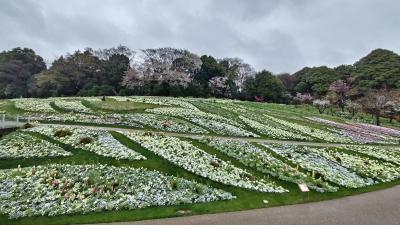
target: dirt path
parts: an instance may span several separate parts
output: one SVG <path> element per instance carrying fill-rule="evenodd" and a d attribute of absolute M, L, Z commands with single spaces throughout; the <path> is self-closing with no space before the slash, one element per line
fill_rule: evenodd
<path fill-rule="evenodd" d="M 286 140 L 278 140 L 262 138 L 244 137 L 238 137 L 220 136 L 216 135 L 198 134 L 194 134 L 176 133 L 172 132 L 154 131 L 150 131 L 155 134 L 162 134 L 168 136 L 180 137 L 184 137 L 198 139 L 206 137 L 210 137 L 222 139 L 227 140 L 238 140 L 254 142 L 261 143 L 269 143 L 274 144 L 272 143 L 283 144 L 291 144 L 308 146 L 329 147 L 340 147 L 348 145 L 346 144 L 333 143 L 313 142 L 296 141 Z M 65 126 L 74 127 L 79 127 L 100 128 L 115 131 L 131 131 L 143 133 L 147 131 L 142 129 L 126 128 L 104 127 L 98 126 L 76 125 L 71 125 L 69 124 Z M 382 145 L 379 147 L 393 147 L 393 145 Z M 56 125 L 54 124 L 49 124 L 41 123 L 47 125 Z"/>
<path fill-rule="evenodd" d="M 392 188 L 333 200 L 312 203 L 269 208 L 235 212 L 174 218 L 151 220 L 134 222 L 110 223 L 113 225 L 323 225 L 400 225 L 400 185 Z"/>

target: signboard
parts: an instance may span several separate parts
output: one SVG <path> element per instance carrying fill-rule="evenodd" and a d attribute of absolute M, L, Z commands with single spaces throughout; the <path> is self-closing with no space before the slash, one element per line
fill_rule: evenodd
<path fill-rule="evenodd" d="M 298 184 L 299 189 L 303 192 L 309 192 L 309 189 L 307 185 L 303 183 L 302 184 Z"/>

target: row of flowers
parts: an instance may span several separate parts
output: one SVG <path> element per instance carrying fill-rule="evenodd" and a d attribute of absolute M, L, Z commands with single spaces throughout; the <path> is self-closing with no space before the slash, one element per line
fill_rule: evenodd
<path fill-rule="evenodd" d="M 240 119 L 249 126 L 254 129 L 258 132 L 272 138 L 277 139 L 300 140 L 311 140 L 311 138 L 289 131 L 263 123 L 257 121 L 243 116 L 239 116 Z"/>
<path fill-rule="evenodd" d="M 26 111 L 36 112 L 47 113 L 54 113 L 57 111 L 56 110 L 52 108 L 50 104 L 52 101 L 53 100 L 43 99 L 28 98 L 30 99 L 25 98 L 21 98 L 19 99 L 15 99 L 11 100 L 13 101 L 16 108 L 19 109 Z"/>
<path fill-rule="evenodd" d="M 13 132 L 3 137 L 0 141 L 0 159 L 28 158 L 37 157 L 67 156 L 71 155 L 71 153 L 66 151 L 59 146 L 51 143 L 45 140 L 38 138 L 27 133 L 19 132 Z"/>
<path fill-rule="evenodd" d="M 78 213 L 82 214 L 107 210 L 134 209 L 152 206 L 159 206 L 176 205 L 184 203 L 195 203 L 234 199 L 233 195 L 227 192 L 180 178 L 165 175 L 156 171 L 151 171 L 141 168 L 116 167 L 103 165 L 69 165 L 54 164 L 43 166 L 0 170 L 0 213 L 8 214 L 9 218 L 17 218 L 31 216 L 51 216 Z"/>
<path fill-rule="evenodd" d="M 208 153 L 196 147 L 190 143 L 174 137 L 169 137 L 150 135 L 143 135 L 136 133 L 123 133 L 126 135 L 132 140 L 138 143 L 143 147 L 166 159 L 172 163 L 187 170 L 196 174 L 214 181 L 229 185 L 264 192 L 275 192 L 279 193 L 286 192 L 287 190 L 270 181 L 259 179 L 247 172 L 235 166 L 228 162 L 223 161 L 215 156 Z"/>
<path fill-rule="evenodd" d="M 282 180 L 299 184 L 305 183 L 311 189 L 321 192 L 335 192 L 338 188 L 331 185 L 321 179 L 322 178 L 316 179 L 300 171 L 298 167 L 295 168 L 280 160 L 273 157 L 270 153 L 251 144 L 251 143 L 239 141 L 216 139 L 204 139 L 203 142 L 212 147 L 236 159 L 245 165 L 253 168 L 263 173 L 269 174 Z"/>
<path fill-rule="evenodd" d="M 312 148 L 307 148 L 308 152 L 314 153 L 327 159 L 338 163 L 347 168 L 357 172 L 360 176 L 371 178 L 377 181 L 384 182 L 392 181 L 400 177 L 400 167 L 391 163 L 387 162 L 381 162 L 377 160 L 371 159 L 367 157 L 362 157 L 357 155 L 349 154 L 340 151 L 336 151 L 332 149 L 322 148 Z"/>
<path fill-rule="evenodd" d="M 82 113 L 93 113 L 93 111 L 82 104 L 81 100 L 58 100 L 58 99 L 54 101 L 54 104 L 58 107 L 64 110 L 73 112 Z"/>
<path fill-rule="evenodd" d="M 336 133 L 323 130 L 306 126 L 296 123 L 291 122 L 271 116 L 267 115 L 264 115 L 265 118 L 272 121 L 280 124 L 288 129 L 290 129 L 303 133 L 312 137 L 316 138 L 330 142 L 343 143 L 354 143 L 352 142 L 354 141 L 349 138 Z"/>
<path fill-rule="evenodd" d="M 163 107 L 165 108 L 158 108 L 145 110 L 148 112 L 164 115 L 171 116 L 176 116 L 187 119 L 192 122 L 208 129 L 218 134 L 224 135 L 245 136 L 251 136 L 256 137 L 259 136 L 249 131 L 245 130 L 245 126 L 241 123 L 215 114 L 202 112 L 203 111 L 180 108 Z"/>
<path fill-rule="evenodd" d="M 113 138 L 111 134 L 107 131 L 99 128 L 95 129 L 87 128 L 83 127 L 75 128 L 68 128 L 64 126 L 48 125 L 50 126 L 38 126 L 28 129 L 31 131 L 40 133 L 49 136 L 53 137 L 57 140 L 69 145 L 96 153 L 96 154 L 117 159 L 121 159 L 138 160 L 145 159 L 145 157 L 131 149 L 120 143 L 120 142 Z"/>
<path fill-rule="evenodd" d="M 351 124 L 347 124 L 341 123 L 336 122 L 320 118 L 312 117 L 307 117 L 307 119 L 330 126 L 340 129 L 340 133 L 350 138 L 354 141 L 364 143 L 372 143 L 393 144 L 397 144 L 400 139 L 397 139 L 393 137 L 389 136 L 382 132 L 380 132 L 376 129 L 367 129 L 370 127 L 359 124 L 355 125 Z M 387 128 L 391 131 L 392 129 Z M 382 129 L 385 130 L 387 129 Z"/>
<path fill-rule="evenodd" d="M 375 182 L 369 178 L 364 178 L 360 176 L 356 173 L 341 165 L 338 162 L 329 160 L 319 155 L 314 153 L 309 150 L 310 147 L 294 145 L 284 144 L 263 144 L 267 147 L 278 154 L 297 164 L 304 169 L 312 172 L 312 177 L 322 177 L 326 180 L 348 188 L 358 188 L 371 185 Z"/>
<path fill-rule="evenodd" d="M 396 146 L 397 147 L 382 146 L 362 145 L 347 145 L 342 147 L 340 147 L 348 151 L 352 151 L 364 154 L 379 159 L 394 163 L 398 165 L 400 165 L 400 147 Z"/>
<path fill-rule="evenodd" d="M 143 113 L 139 113 L 135 114 L 125 114 L 124 117 L 127 121 L 136 123 L 140 123 L 148 126 L 152 128 L 160 130 L 173 132 L 190 133 L 196 133 L 203 134 L 209 132 L 205 129 L 185 121 L 181 119 L 176 118 L 162 115 Z"/>
<path fill-rule="evenodd" d="M 119 125 L 129 126 L 132 127 L 143 128 L 142 125 L 133 121 L 129 121 L 123 117 L 125 115 L 115 114 L 102 114 L 96 115 L 92 114 L 70 113 L 60 114 L 62 113 L 56 114 L 51 114 L 36 113 L 32 114 L 29 114 L 29 117 L 27 116 L 22 117 L 22 119 L 29 119 L 33 121 L 43 121 L 64 122 L 85 123 L 96 124 Z"/>

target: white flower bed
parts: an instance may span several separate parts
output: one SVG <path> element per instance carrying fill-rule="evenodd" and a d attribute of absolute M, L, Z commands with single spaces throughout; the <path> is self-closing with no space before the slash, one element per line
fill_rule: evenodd
<path fill-rule="evenodd" d="M 20 99 L 15 99 L 11 100 L 13 101 L 16 108 L 26 111 L 36 112 L 49 113 L 53 113 L 57 111 L 53 109 L 50 104 L 53 101 L 46 99 L 26 98 L 22 98 Z"/>
<path fill-rule="evenodd" d="M 303 136 L 299 134 L 298 134 L 275 127 L 250 119 L 247 118 L 243 116 L 239 116 L 240 119 L 246 123 L 246 124 L 262 134 L 264 134 L 272 138 L 277 139 L 285 139 L 294 140 L 292 139 L 301 140 L 311 140 L 311 138 Z"/>
<path fill-rule="evenodd" d="M 400 165 L 400 147 L 391 147 L 385 146 L 385 147 L 366 145 L 346 145 L 345 147 L 341 147 L 347 150 L 353 151 L 361 153 L 380 159 Z"/>
<path fill-rule="evenodd" d="M 90 151 L 102 156 L 111 157 L 117 159 L 121 159 L 138 160 L 145 159 L 145 157 L 122 144 L 120 142 L 113 138 L 111 134 L 107 131 L 99 128 L 93 129 L 83 127 L 75 128 L 70 128 L 63 126 L 38 126 L 30 129 L 30 131 L 38 132 L 45 135 L 50 136 L 66 144 L 69 144 L 75 147 Z M 68 134 L 62 137 L 56 136 L 56 132 L 61 132 L 59 131 L 63 131 Z M 90 143 L 82 141 L 84 139 L 88 139 Z"/>
<path fill-rule="evenodd" d="M 272 121 L 280 124 L 286 127 L 287 128 L 295 130 L 304 133 L 304 134 L 330 142 L 345 143 L 353 143 L 353 141 L 349 138 L 335 133 L 322 130 L 305 126 L 295 123 L 273 117 L 268 115 L 264 115 L 266 118 Z"/>
<path fill-rule="evenodd" d="M 327 148 L 307 148 L 309 152 L 317 154 L 331 161 L 335 161 L 343 166 L 347 168 L 355 171 L 362 176 L 372 178 L 379 181 L 384 182 L 392 181 L 400 177 L 400 167 L 391 163 L 385 162 L 380 162 L 377 160 L 373 160 L 366 157 L 361 157 L 356 155 L 352 155 L 342 152 L 334 151 Z"/>
<path fill-rule="evenodd" d="M 45 140 L 37 138 L 29 134 L 20 132 L 13 132 L 3 137 L 0 141 L 0 159 L 23 158 L 41 157 L 64 156 L 68 156 L 72 153 L 66 151 L 60 147 Z"/>
<path fill-rule="evenodd" d="M 234 125 L 234 126 L 244 128 L 244 125 L 236 121 L 226 118 L 222 116 L 210 113 L 203 112 L 199 110 L 194 110 L 182 108 L 170 107 L 163 107 L 161 108 L 148 109 L 145 111 L 152 113 L 170 116 L 178 116 L 186 119 L 193 118 L 199 118 L 207 120 L 211 120 L 229 124 Z"/>
<path fill-rule="evenodd" d="M 190 123 L 180 119 L 161 115 L 151 114 L 140 113 L 138 114 L 125 114 L 124 117 L 130 122 L 135 122 L 143 124 L 159 130 L 174 132 L 189 133 L 201 133 L 199 134 L 210 133 L 203 128 Z"/>
<path fill-rule="evenodd" d="M 51 165 L 16 169 L 0 170 L 0 213 L 8 214 L 9 218 L 17 218 L 31 216 L 53 216 L 77 213 L 82 214 L 107 210 L 134 209 L 152 206 L 160 206 L 177 205 L 183 203 L 197 203 L 231 199 L 235 198 L 232 194 L 184 179 L 167 176 L 155 171 L 150 171 L 141 168 L 137 169 L 133 168 L 98 165 L 64 165 L 57 164 Z"/>
<path fill-rule="evenodd" d="M 224 135 L 241 136 L 255 137 L 259 137 L 259 135 L 255 134 L 254 133 L 233 125 L 213 120 L 211 120 L 203 118 L 197 118 L 191 117 L 193 118 L 187 118 L 192 122 L 198 124 L 209 129 L 218 134 Z"/>
<path fill-rule="evenodd" d="M 187 99 L 181 98 L 164 97 L 156 96 L 131 96 L 130 99 L 132 101 L 145 103 L 161 105 L 172 106 L 177 106 L 188 109 L 197 110 L 198 110 L 198 108 L 194 106 L 194 105 L 187 101 Z"/>
<path fill-rule="evenodd" d="M 303 168 L 307 170 L 312 171 L 313 174 L 317 173 L 323 176 L 327 180 L 345 187 L 352 188 L 358 188 L 370 185 L 374 184 L 373 183 L 372 179 L 365 179 L 334 161 L 328 160 L 322 157 L 317 154 L 310 152 L 306 146 L 289 145 L 275 144 L 264 145 L 269 148 L 283 157 L 287 158 L 294 163 L 299 164 Z"/>
<path fill-rule="evenodd" d="M 299 168 L 294 168 L 282 161 L 274 157 L 266 151 L 256 147 L 248 142 L 225 140 L 212 139 L 210 140 L 201 140 L 210 146 L 236 159 L 245 165 L 254 168 L 259 171 L 276 177 L 283 180 L 299 184 L 302 183 L 306 183 L 309 188 L 321 192 L 335 192 L 338 188 L 330 185 L 326 182 L 324 182 L 320 179 L 315 179 L 299 171 Z"/>
<path fill-rule="evenodd" d="M 80 100 L 65 100 L 55 99 L 54 103 L 55 103 L 56 106 L 64 110 L 69 111 L 81 113 L 92 113 L 92 110 L 83 105 Z"/>
<path fill-rule="evenodd" d="M 29 118 L 34 121 L 47 121 L 68 122 L 83 123 L 96 124 L 119 125 L 142 128 L 143 126 L 139 124 L 132 121 L 128 122 L 123 119 L 123 115 L 117 114 L 106 114 L 102 115 L 86 114 L 77 113 L 55 114 L 41 114 L 35 113 L 37 114 L 30 114 Z M 24 117 L 22 118 L 27 119 L 28 117 Z"/>
<path fill-rule="evenodd" d="M 187 142 L 174 137 L 152 136 L 146 135 L 142 135 L 135 133 L 124 133 L 125 135 L 145 148 L 166 159 L 174 164 L 203 177 L 225 184 L 263 192 L 279 192 L 277 193 L 287 192 L 287 190 L 271 182 L 261 179 L 257 179 L 250 174 L 243 170 L 234 166 L 228 162 L 223 161 L 216 157 L 211 155 Z"/>

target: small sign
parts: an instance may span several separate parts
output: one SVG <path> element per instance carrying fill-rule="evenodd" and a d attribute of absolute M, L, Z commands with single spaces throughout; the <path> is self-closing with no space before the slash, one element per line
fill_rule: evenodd
<path fill-rule="evenodd" d="M 309 192 L 309 189 L 307 185 L 303 183 L 302 184 L 298 184 L 299 189 L 303 192 Z"/>

